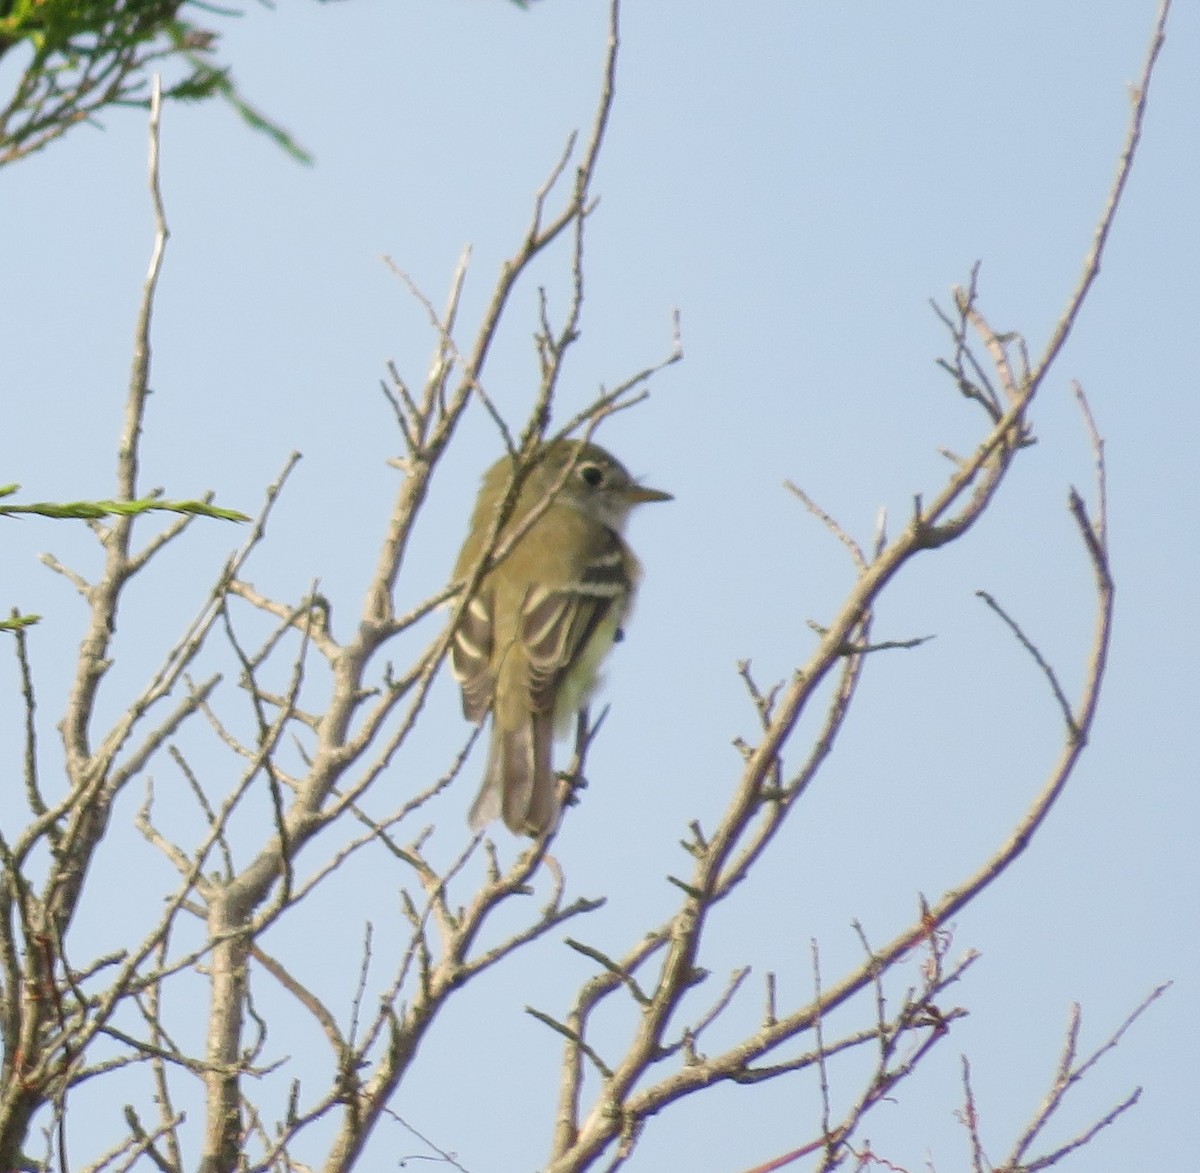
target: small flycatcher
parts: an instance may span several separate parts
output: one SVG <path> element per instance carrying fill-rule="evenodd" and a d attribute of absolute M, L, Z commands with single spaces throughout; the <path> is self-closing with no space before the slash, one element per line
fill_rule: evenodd
<path fill-rule="evenodd" d="M 550 503 L 496 566 L 485 575 L 462 617 L 451 647 L 451 665 L 462 690 L 464 715 L 475 723 L 492 714 L 491 741 L 482 787 L 470 811 L 470 826 L 477 831 L 499 815 L 514 833 L 538 837 L 557 823 L 559 804 L 551 754 L 553 737 L 565 731 L 598 682 L 598 671 L 631 609 L 641 570 L 622 534 L 629 512 L 640 503 L 672 500 L 671 495 L 636 483 L 621 463 L 599 446 L 578 440 L 558 440 L 543 446 L 521 489 L 511 518 L 501 532 L 500 544 L 550 497 Z M 454 570 L 456 579 L 467 576 L 480 559 L 513 475 L 513 462 L 505 456 L 485 473 L 468 534 Z"/>

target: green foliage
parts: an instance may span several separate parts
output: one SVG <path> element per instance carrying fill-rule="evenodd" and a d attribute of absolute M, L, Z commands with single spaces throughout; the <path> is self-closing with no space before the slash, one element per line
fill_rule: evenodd
<path fill-rule="evenodd" d="M 215 506 L 208 502 L 196 500 L 170 501 L 154 495 L 135 500 L 125 501 L 106 500 L 59 503 L 41 502 L 26 504 L 0 505 L 0 517 L 27 514 L 59 519 L 67 518 L 93 520 L 114 515 L 133 516 L 155 511 L 188 514 L 239 522 L 249 521 L 250 517 L 238 511 Z M 20 488 L 17 484 L 0 486 L 0 498 L 11 496 Z"/>
<path fill-rule="evenodd" d="M 32 626 L 41 621 L 41 616 L 34 614 L 22 614 L 14 609 L 9 619 L 0 620 L 0 632 L 15 632 Z"/>
<path fill-rule="evenodd" d="M 211 59 L 217 45 L 217 33 L 180 14 L 189 6 L 182 0 L 0 0 L 0 59 L 10 52 L 25 52 L 28 60 L 9 100 L 0 110 L 0 165 L 22 158 L 44 147 L 80 123 L 92 121 L 107 107 L 147 105 L 151 73 L 183 74 L 164 86 L 164 97 L 193 102 L 216 97 L 226 100 L 252 127 L 263 132 L 300 162 L 311 162 L 310 156 L 279 126 L 243 99 L 228 69 Z"/>
<path fill-rule="evenodd" d="M 137 500 L 119 501 L 113 500 L 81 501 L 62 503 L 40 502 L 25 504 L 0 504 L 0 517 L 28 514 L 57 519 L 95 520 L 114 515 L 133 516 L 154 512 L 170 512 L 238 522 L 250 521 L 249 516 L 236 510 L 221 508 L 206 501 L 194 500 L 170 501 L 154 494 Z M 41 617 L 35 614 L 21 614 L 15 609 L 7 620 L 0 620 L 0 633 L 18 631 L 38 623 Z M 12 483 L 0 487 L 0 499 L 12 496 L 20 489 L 19 485 Z"/>

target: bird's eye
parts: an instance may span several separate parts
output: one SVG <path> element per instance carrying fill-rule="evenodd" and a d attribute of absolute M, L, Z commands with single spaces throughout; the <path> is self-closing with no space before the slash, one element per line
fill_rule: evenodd
<path fill-rule="evenodd" d="M 578 470 L 579 477 L 590 487 L 597 487 L 604 481 L 604 474 L 602 468 L 598 465 L 589 463 L 581 465 Z"/>

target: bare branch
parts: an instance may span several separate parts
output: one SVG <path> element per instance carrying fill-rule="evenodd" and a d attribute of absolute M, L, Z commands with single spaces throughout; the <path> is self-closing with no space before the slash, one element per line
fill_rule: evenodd
<path fill-rule="evenodd" d="M 1001 619 L 1009 628 L 1018 641 L 1034 660 L 1045 676 L 1058 703 L 1071 736 L 1078 737 L 1079 733 L 1070 704 L 1053 669 L 1045 659 L 1038 648 L 989 592 L 977 589 L 976 596 L 984 601 Z"/>
<path fill-rule="evenodd" d="M 1158 58 L 1165 43 L 1167 19 L 1171 8 L 1171 0 L 1161 0 L 1150 42 L 1138 82 L 1130 91 L 1131 104 L 1130 121 L 1114 180 L 1104 209 L 1095 230 L 1091 249 L 1086 257 L 1080 277 L 1042 355 L 1029 377 L 1034 387 L 1040 384 L 1058 356 L 1071 332 L 1089 292 L 1099 272 L 1106 244 L 1126 187 L 1140 143 L 1150 88 Z"/>

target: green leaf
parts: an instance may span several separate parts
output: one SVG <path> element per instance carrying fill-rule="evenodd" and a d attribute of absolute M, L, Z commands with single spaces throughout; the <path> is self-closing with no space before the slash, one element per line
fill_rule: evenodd
<path fill-rule="evenodd" d="M 15 614 L 8 619 L 0 620 L 0 631 L 12 632 L 33 626 L 41 621 L 42 616 L 34 614 L 25 615 Z"/>
<path fill-rule="evenodd" d="M 65 503 L 39 502 L 22 505 L 0 505 L 0 516 L 29 514 L 57 519 L 75 519 L 92 520 L 114 515 L 133 516 L 150 512 L 169 512 L 188 514 L 238 522 L 247 522 L 251 517 L 239 511 L 219 507 L 207 502 L 194 500 L 168 501 L 155 496 L 132 501 L 118 501 L 110 500 L 69 502 Z"/>

